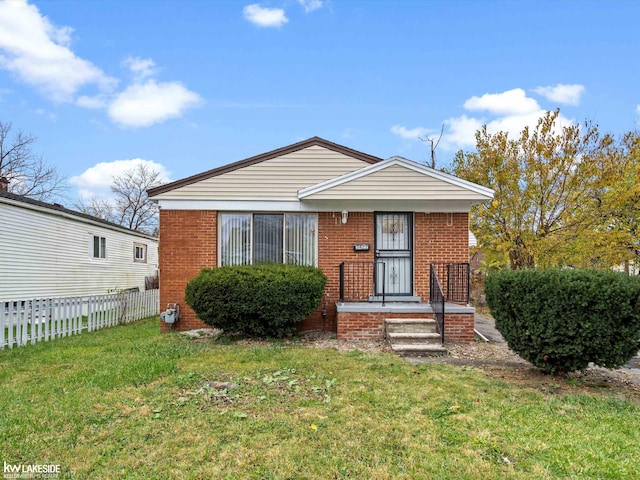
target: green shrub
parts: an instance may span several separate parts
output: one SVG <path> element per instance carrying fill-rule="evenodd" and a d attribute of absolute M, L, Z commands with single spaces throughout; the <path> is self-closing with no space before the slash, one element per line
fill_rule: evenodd
<path fill-rule="evenodd" d="M 559 373 L 585 369 L 590 361 L 602 367 L 615 368 L 624 364 L 638 352 L 640 336 L 640 278 L 609 271 L 575 270 L 539 270 L 502 271 L 493 273 L 487 277 L 485 287 L 486 300 L 496 321 L 496 327 L 504 337 L 511 349 L 546 373 Z"/>
<path fill-rule="evenodd" d="M 289 265 L 270 264 L 255 266 L 238 266 L 203 269 L 198 276 L 188 282 L 185 293 L 185 300 L 204 323 L 228 332 L 238 332 L 252 336 L 281 337 L 294 331 L 295 325 L 313 312 L 320 304 L 327 279 L 318 268 Z"/>

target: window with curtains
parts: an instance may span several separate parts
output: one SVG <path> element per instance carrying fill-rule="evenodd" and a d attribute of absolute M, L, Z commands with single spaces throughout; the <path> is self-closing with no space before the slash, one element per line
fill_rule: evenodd
<path fill-rule="evenodd" d="M 273 263 L 283 263 L 303 265 L 316 265 L 316 230 L 317 216 L 313 214 L 291 214 L 257 213 L 253 214 L 235 213 L 220 213 L 220 240 L 220 265 L 239 265 Z"/>

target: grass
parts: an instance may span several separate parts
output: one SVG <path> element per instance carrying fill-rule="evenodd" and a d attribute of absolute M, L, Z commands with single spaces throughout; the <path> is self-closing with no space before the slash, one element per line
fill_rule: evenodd
<path fill-rule="evenodd" d="M 10 464 L 61 464 L 61 478 L 230 478 L 282 479 L 367 478 L 381 479 L 636 478 L 640 467 L 640 410 L 634 401 L 611 394 L 561 394 L 495 380 L 479 369 L 436 364 L 412 366 L 389 354 L 312 349 L 271 344 L 264 347 L 190 341 L 175 334 L 159 334 L 157 320 L 153 319 L 82 335 L 0 352 L 0 459 Z M 232 382 L 237 386 L 224 389 L 213 382 Z"/>

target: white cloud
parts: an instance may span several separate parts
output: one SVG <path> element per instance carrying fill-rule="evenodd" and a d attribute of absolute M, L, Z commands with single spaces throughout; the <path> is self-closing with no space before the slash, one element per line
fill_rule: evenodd
<path fill-rule="evenodd" d="M 638 115 L 638 119 L 636 123 L 640 126 L 640 104 L 638 104 L 636 108 L 636 112 Z"/>
<path fill-rule="evenodd" d="M 138 81 L 141 81 L 145 79 L 155 75 L 157 72 L 156 64 L 151 58 L 145 59 L 137 57 L 128 57 L 123 61 L 123 65 L 130 69 L 130 71 L 134 74 L 134 78 Z"/>
<path fill-rule="evenodd" d="M 107 103 L 106 97 L 102 95 L 91 96 L 81 95 L 76 101 L 76 105 L 84 108 L 93 109 L 100 109 L 106 107 Z"/>
<path fill-rule="evenodd" d="M 546 112 L 535 100 L 527 96 L 523 89 L 518 88 L 500 93 L 491 94 L 487 93 L 479 97 L 475 96 L 468 99 L 464 104 L 465 109 L 471 111 L 483 110 L 487 112 L 486 116 L 476 117 L 465 114 L 445 120 L 446 131 L 442 138 L 441 147 L 446 150 L 456 150 L 462 148 L 472 148 L 476 146 L 475 134 L 483 125 L 487 125 L 488 133 L 496 133 L 500 131 L 505 131 L 513 138 L 518 136 L 526 126 L 535 127 L 538 121 Z M 556 124 L 558 128 L 570 125 L 573 121 L 560 114 Z"/>
<path fill-rule="evenodd" d="M 180 82 L 158 82 L 153 78 L 157 72 L 156 64 L 151 58 L 127 57 L 122 64 L 133 73 L 133 83 L 124 90 L 116 93 L 118 80 L 107 75 L 89 61 L 76 56 L 70 48 L 73 29 L 66 26 L 56 27 L 32 5 L 23 0 L 9 1 L 0 1 L 0 67 L 12 72 L 18 79 L 35 87 L 55 102 L 74 102 L 79 107 L 93 109 L 108 109 L 109 118 L 122 125 L 133 126 L 148 126 L 182 115 L 184 111 L 200 102 L 200 96 L 184 87 Z M 98 89 L 93 94 L 76 96 L 80 90 L 90 86 Z"/>
<path fill-rule="evenodd" d="M 554 86 L 537 87 L 533 89 L 534 92 L 546 98 L 551 101 L 563 104 L 575 106 L 579 105 L 581 96 L 585 92 L 586 88 L 582 85 L 578 84 L 565 85 L 567 84 L 558 84 Z"/>
<path fill-rule="evenodd" d="M 36 87 L 57 103 L 71 101 L 78 90 L 89 85 L 97 86 L 101 91 L 108 91 L 115 87 L 117 80 L 108 76 L 101 70 L 90 62 L 75 55 L 70 49 L 72 28 L 68 27 L 55 27 L 35 6 L 23 1 L 0 1 L 0 66 L 16 75 L 19 79 Z"/>
<path fill-rule="evenodd" d="M 137 127 L 146 127 L 173 118 L 180 117 L 186 109 L 196 106 L 201 103 L 201 97 L 196 93 L 189 90 L 179 82 L 156 82 L 153 78 L 141 83 L 134 83 L 122 92 L 118 94 L 108 108 L 108 116 L 119 125 Z"/>
<path fill-rule="evenodd" d="M 298 0 L 298 2 L 304 9 L 306 13 L 322 8 L 323 4 L 322 0 Z"/>
<path fill-rule="evenodd" d="M 244 18 L 250 22 L 260 27 L 274 27 L 278 28 L 287 23 L 288 20 L 283 9 L 275 8 L 262 7 L 258 4 L 251 4 L 244 7 L 243 12 Z"/>
<path fill-rule="evenodd" d="M 36 115 L 37 114 L 43 116 L 47 118 L 52 121 L 58 120 L 57 119 L 57 115 L 44 109 L 40 108 L 39 108 L 35 110 Z"/>
<path fill-rule="evenodd" d="M 424 136 L 432 130 L 422 127 L 417 127 L 409 129 L 401 125 L 395 125 L 390 128 L 391 133 L 399 136 L 404 139 L 419 139 Z"/>
<path fill-rule="evenodd" d="M 112 198 L 112 193 L 110 189 L 114 177 L 120 176 L 126 171 L 131 170 L 139 164 L 147 165 L 152 170 L 160 172 L 159 180 L 164 183 L 170 181 L 170 173 L 163 165 L 153 161 L 137 158 L 126 160 L 117 160 L 110 162 L 101 162 L 86 170 L 81 174 L 70 178 L 69 183 L 77 187 L 79 195 L 82 200 L 88 200 L 94 197 L 108 199 Z"/>
<path fill-rule="evenodd" d="M 441 142 L 442 149 L 453 150 L 466 147 L 475 146 L 475 132 L 484 125 L 484 120 L 463 115 L 462 116 L 445 120 L 446 133 L 444 133 Z"/>
<path fill-rule="evenodd" d="M 496 94 L 486 93 L 480 97 L 474 96 L 465 101 L 464 106 L 465 110 L 476 111 L 483 110 L 498 115 L 526 114 L 540 110 L 540 108 L 536 100 L 526 96 L 526 92 L 522 88 L 518 88 Z"/>

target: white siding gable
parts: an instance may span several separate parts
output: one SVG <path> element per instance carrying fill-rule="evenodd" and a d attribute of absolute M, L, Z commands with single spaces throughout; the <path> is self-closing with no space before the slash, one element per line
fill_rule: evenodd
<path fill-rule="evenodd" d="M 382 162 L 367 166 L 361 169 L 301 190 L 298 198 L 305 200 L 389 200 L 438 201 L 485 201 L 493 197 L 492 190 L 424 166 L 400 157 L 393 157 Z"/>
<path fill-rule="evenodd" d="M 298 190 L 362 168 L 369 163 L 323 147 L 315 145 L 203 180 L 153 196 L 155 200 L 194 199 L 265 200 L 297 200 Z"/>

